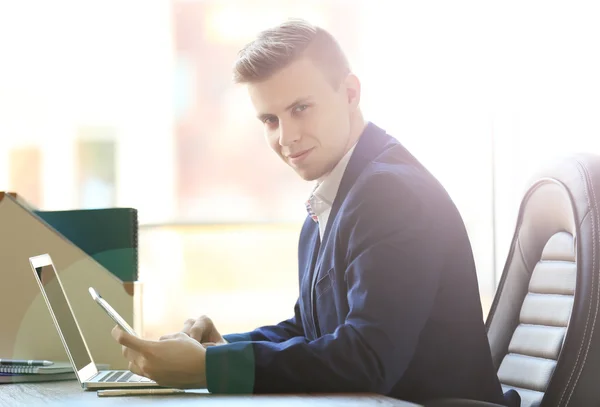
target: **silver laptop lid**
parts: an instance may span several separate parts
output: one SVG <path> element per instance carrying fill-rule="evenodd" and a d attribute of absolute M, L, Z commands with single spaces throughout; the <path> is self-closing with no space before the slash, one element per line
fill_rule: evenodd
<path fill-rule="evenodd" d="M 97 368 L 93 360 L 65 292 L 55 267 L 49 254 L 46 254 L 29 258 L 32 269 L 52 318 L 74 370 L 80 383 L 84 383 L 98 373 Z"/>

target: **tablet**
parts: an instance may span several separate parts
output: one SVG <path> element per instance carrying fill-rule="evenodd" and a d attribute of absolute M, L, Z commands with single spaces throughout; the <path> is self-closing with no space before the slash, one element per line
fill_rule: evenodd
<path fill-rule="evenodd" d="M 89 292 L 92 297 L 97 304 L 104 309 L 104 310 L 113 320 L 122 329 L 126 332 L 134 336 L 138 336 L 134 330 L 130 326 L 110 305 L 107 301 L 103 299 L 100 295 L 93 287 L 89 287 Z"/>

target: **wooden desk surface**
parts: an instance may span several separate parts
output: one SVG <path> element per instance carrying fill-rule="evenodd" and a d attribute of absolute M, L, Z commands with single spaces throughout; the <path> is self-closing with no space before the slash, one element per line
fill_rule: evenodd
<path fill-rule="evenodd" d="M 226 407 L 247 406 L 266 406 L 301 407 L 299 406 L 322 407 L 350 406 L 355 407 L 369 406 L 388 407 L 414 407 L 418 405 L 375 394 L 323 394 L 271 395 L 235 396 L 200 394 L 196 393 L 155 396 L 98 397 L 95 391 L 84 391 L 75 380 L 56 382 L 9 384 L 0 384 L 0 407 L 51 405 L 49 406 L 137 406 L 148 405 L 173 406 L 222 406 Z"/>

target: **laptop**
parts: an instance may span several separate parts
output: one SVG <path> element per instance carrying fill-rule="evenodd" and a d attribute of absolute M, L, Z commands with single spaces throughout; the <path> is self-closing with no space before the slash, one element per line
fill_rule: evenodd
<path fill-rule="evenodd" d="M 99 370 L 93 359 L 70 304 L 52 260 L 49 254 L 29 258 L 32 269 L 52 318 L 73 368 L 80 385 L 85 389 L 136 388 L 159 387 L 157 383 L 145 377 L 139 376 L 128 370 Z"/>

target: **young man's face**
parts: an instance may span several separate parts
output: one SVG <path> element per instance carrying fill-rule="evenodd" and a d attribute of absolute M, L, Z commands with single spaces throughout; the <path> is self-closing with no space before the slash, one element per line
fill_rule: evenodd
<path fill-rule="evenodd" d="M 322 72 L 310 59 L 303 58 L 292 63 L 266 80 L 248 85 L 249 94 L 259 119 L 263 122 L 266 136 L 269 144 L 273 150 L 305 180 L 316 180 L 330 172 L 351 146 L 351 114 L 356 107 L 355 96 L 357 89 L 348 89 L 355 84 L 342 79 L 339 88 L 335 89 Z"/>

